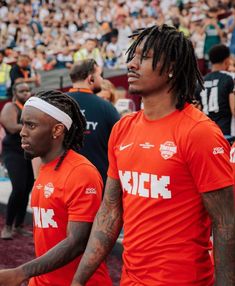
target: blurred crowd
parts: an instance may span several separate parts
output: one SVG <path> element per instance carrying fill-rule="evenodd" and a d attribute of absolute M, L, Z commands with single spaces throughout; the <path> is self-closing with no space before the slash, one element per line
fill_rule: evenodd
<path fill-rule="evenodd" d="M 231 0 L 143 0 L 72 0 L 68 1 L 58 0 L 34 0 L 30 1 L 0 0 L 0 49 L 5 49 L 6 57 L 5 62 L 15 62 L 19 54 L 28 54 L 32 60 L 32 67 L 36 70 L 47 70 L 58 68 L 70 67 L 74 61 L 87 58 L 94 58 L 100 66 L 111 68 L 125 68 L 125 54 L 130 42 L 129 36 L 139 28 L 165 23 L 173 25 L 192 38 L 202 73 L 206 72 L 209 49 L 215 44 L 224 43 L 231 46 L 231 51 L 235 55 L 235 10 Z"/>

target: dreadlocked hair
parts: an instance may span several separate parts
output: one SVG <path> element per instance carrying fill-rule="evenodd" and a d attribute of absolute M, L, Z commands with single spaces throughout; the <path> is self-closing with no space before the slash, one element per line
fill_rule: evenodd
<path fill-rule="evenodd" d="M 63 161 L 66 156 L 69 149 L 72 149 L 77 152 L 79 148 L 83 146 L 84 134 L 85 129 L 86 125 L 86 121 L 80 110 L 78 103 L 68 95 L 57 90 L 50 90 L 48 91 L 44 91 L 38 92 L 35 96 L 49 103 L 58 108 L 64 112 L 69 115 L 72 120 L 72 124 L 69 130 L 66 129 L 64 138 L 63 143 L 65 150 L 61 156 L 56 166 L 55 165 L 55 170 L 58 170 Z"/>
<path fill-rule="evenodd" d="M 175 27 L 164 24 L 160 26 L 154 26 L 144 29 L 140 29 L 134 32 L 134 34 L 130 36 L 135 39 L 134 41 L 127 51 L 127 62 L 131 61 L 135 54 L 136 49 L 143 41 L 144 43 L 141 55 L 141 63 L 145 55 L 146 57 L 150 50 L 153 50 L 153 54 L 152 69 L 155 70 L 161 59 L 163 63 L 160 69 L 160 75 L 164 72 L 171 72 L 173 75 L 168 81 L 170 85 L 169 91 L 171 91 L 176 95 L 177 99 L 176 109 L 182 110 L 186 102 L 192 103 L 194 99 L 194 94 L 197 83 L 204 89 L 203 84 L 203 80 L 200 71 L 199 71 L 192 43 L 182 32 L 177 31 Z"/>

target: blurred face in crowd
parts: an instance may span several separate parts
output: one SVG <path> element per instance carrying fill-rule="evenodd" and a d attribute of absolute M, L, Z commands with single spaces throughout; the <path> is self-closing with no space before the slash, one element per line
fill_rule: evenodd
<path fill-rule="evenodd" d="M 3 59 L 4 57 L 2 53 L 0 53 L 0 65 L 3 61 Z"/>
<path fill-rule="evenodd" d="M 95 94 L 101 91 L 102 89 L 102 83 L 103 79 L 102 74 L 102 68 L 96 65 L 95 66 L 95 70 L 91 77 L 92 85 L 93 85 L 92 89 Z"/>
<path fill-rule="evenodd" d="M 233 57 L 230 58 L 230 59 L 228 71 L 231 72 L 235 73 L 235 58 Z"/>
<path fill-rule="evenodd" d="M 30 62 L 30 61 L 29 57 L 25 56 L 20 56 L 18 60 L 18 65 L 20 68 L 25 69 L 29 66 Z"/>
<path fill-rule="evenodd" d="M 109 81 L 110 80 L 104 79 L 102 83 L 102 89 L 97 95 L 104 99 L 113 103 L 115 102 L 115 89 L 114 85 Z"/>
<path fill-rule="evenodd" d="M 27 83 L 22 82 L 17 85 L 16 86 L 14 92 L 14 97 L 22 104 L 23 104 L 30 98 L 31 94 L 29 86 Z"/>
<path fill-rule="evenodd" d="M 92 40 L 87 40 L 86 45 L 86 50 L 87 48 L 88 52 L 92 52 L 92 51 L 96 46 L 96 42 Z"/>
<path fill-rule="evenodd" d="M 108 101 L 111 101 L 111 97 L 112 95 L 110 91 L 108 90 L 106 90 L 102 89 L 99 93 L 98 95 L 102 98 Z"/>

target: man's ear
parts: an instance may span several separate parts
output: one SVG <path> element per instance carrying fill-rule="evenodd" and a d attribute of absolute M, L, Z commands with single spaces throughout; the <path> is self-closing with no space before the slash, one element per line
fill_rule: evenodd
<path fill-rule="evenodd" d="M 59 124 L 55 124 L 52 130 L 52 135 L 53 139 L 55 139 L 62 136 L 63 135 L 65 131 L 65 126 L 61 123 L 57 123 Z"/>
<path fill-rule="evenodd" d="M 92 74 L 88 76 L 88 81 L 89 85 L 93 85 L 94 83 L 94 76 Z"/>

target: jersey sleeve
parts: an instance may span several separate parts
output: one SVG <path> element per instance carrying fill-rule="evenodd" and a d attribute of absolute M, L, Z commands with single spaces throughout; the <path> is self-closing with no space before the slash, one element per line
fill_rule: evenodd
<path fill-rule="evenodd" d="M 232 170 L 229 160 L 230 147 L 219 128 L 215 124 L 214 122 L 208 120 L 199 123 L 193 128 L 189 134 L 188 138 L 185 140 L 186 144 L 186 158 L 185 158 L 190 171 L 199 192 L 206 192 L 220 189 L 229 186 L 233 185 L 233 181 Z"/>
<path fill-rule="evenodd" d="M 75 168 L 70 174 L 66 182 L 65 187 L 64 199 L 68 209 L 68 221 L 77 221 L 92 222 L 99 208 L 102 198 L 102 191 L 103 185 L 101 177 L 96 169 L 92 166 L 88 164 L 82 164 Z"/>
<path fill-rule="evenodd" d="M 115 152 L 115 140 L 117 132 L 117 123 L 113 128 L 109 138 L 108 149 L 108 157 L 109 163 L 108 172 L 108 176 L 114 179 L 119 179 L 118 171 L 117 166 Z"/>

